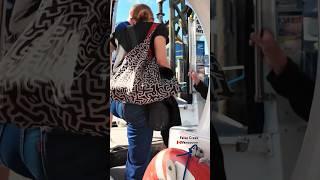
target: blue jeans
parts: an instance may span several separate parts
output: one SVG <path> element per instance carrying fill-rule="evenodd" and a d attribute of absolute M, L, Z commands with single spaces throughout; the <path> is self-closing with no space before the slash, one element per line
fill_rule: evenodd
<path fill-rule="evenodd" d="M 8 124 L 2 125 L 0 123 L 0 161 L 10 169 L 23 176 L 36 180 L 69 180 L 73 179 L 82 180 L 105 180 L 108 176 L 108 148 L 109 146 L 106 137 L 97 137 L 81 135 L 78 135 L 60 130 L 54 130 L 51 132 L 44 132 L 37 128 L 23 130 L 13 125 Z"/>
<path fill-rule="evenodd" d="M 0 124 L 0 161 L 7 167 L 19 174 L 23 176 L 37 180 L 44 180 L 43 166 L 42 164 L 40 146 L 40 128 L 25 129 L 21 129 L 11 124 Z"/>
<path fill-rule="evenodd" d="M 123 115 L 124 103 L 123 103 L 119 101 L 113 100 L 111 98 L 110 105 L 110 112 L 115 116 L 119 118 L 123 118 Z"/>
<path fill-rule="evenodd" d="M 148 164 L 150 160 L 151 152 L 151 146 L 153 134 L 153 130 L 146 126 L 145 110 L 144 106 L 137 105 L 131 104 L 125 104 L 124 107 L 123 119 L 127 121 L 127 131 L 128 141 L 129 145 L 128 150 L 126 166 L 126 180 L 141 180 Z"/>

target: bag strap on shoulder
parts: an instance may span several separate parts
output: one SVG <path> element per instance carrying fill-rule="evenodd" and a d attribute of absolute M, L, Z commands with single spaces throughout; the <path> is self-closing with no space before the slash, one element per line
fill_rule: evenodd
<path fill-rule="evenodd" d="M 148 32 L 146 38 L 149 38 L 149 40 L 158 26 L 160 24 L 156 23 L 153 23 Z M 152 49 L 149 47 L 148 56 L 148 57 L 152 57 L 153 53 Z"/>
<path fill-rule="evenodd" d="M 160 24 L 156 23 L 153 23 L 148 32 L 146 38 L 147 36 L 147 38 L 151 36 L 158 26 Z"/>

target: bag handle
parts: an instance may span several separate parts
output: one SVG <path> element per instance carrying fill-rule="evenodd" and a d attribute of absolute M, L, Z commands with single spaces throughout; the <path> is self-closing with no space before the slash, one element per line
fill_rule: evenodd
<path fill-rule="evenodd" d="M 156 29 L 157 28 L 159 24 L 155 23 L 153 23 L 148 32 L 146 38 L 150 39 L 152 34 L 153 34 Z M 152 46 L 149 46 L 148 55 L 148 57 L 152 57 L 153 56 L 153 52 L 151 48 L 150 47 Z"/>
<path fill-rule="evenodd" d="M 146 37 L 149 38 L 147 37 L 151 36 L 158 26 L 160 24 L 154 23 L 153 23 L 148 32 Z"/>

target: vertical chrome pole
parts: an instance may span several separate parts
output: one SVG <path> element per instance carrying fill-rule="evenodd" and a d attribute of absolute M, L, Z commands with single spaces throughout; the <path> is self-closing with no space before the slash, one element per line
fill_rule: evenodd
<path fill-rule="evenodd" d="M 320 0 L 318 0 L 317 5 L 318 3 L 318 10 L 317 8 L 318 15 L 317 19 L 318 19 L 317 23 L 318 21 L 318 63 L 320 59 L 320 47 L 319 49 L 320 43 L 320 20 L 319 22 L 320 18 Z"/>
<path fill-rule="evenodd" d="M 257 46 L 255 49 L 255 93 L 255 101 L 258 102 L 258 103 L 263 101 L 263 68 L 262 55 L 261 51 Z M 260 34 L 261 36 L 262 26 L 262 0 L 254 0 L 254 7 L 255 15 L 254 19 L 255 23 L 255 32 Z"/>
<path fill-rule="evenodd" d="M 5 12 L 4 7 L 4 0 L 0 0 L 0 62 L 3 55 L 3 41 L 4 43 L 3 39 L 4 35 L 3 32 L 4 26 L 3 22 L 4 10 Z"/>
<path fill-rule="evenodd" d="M 4 32 L 5 26 L 4 22 L 5 12 L 5 4 L 4 0 L 0 0 L 0 60 L 1 62 L 4 55 Z M 3 100 L 3 85 L 4 85 L 2 80 L 0 80 L 0 106 L 2 106 Z"/>
<path fill-rule="evenodd" d="M 194 64 L 194 59 L 193 59 L 195 56 L 193 52 L 194 44 L 193 44 L 195 40 L 194 39 L 194 22 L 195 22 L 193 17 L 189 17 L 188 20 L 188 27 L 189 49 L 189 70 L 195 71 L 196 69 L 193 64 Z M 192 79 L 190 74 L 189 79 L 189 94 L 192 94 L 193 92 L 193 84 Z"/>
<path fill-rule="evenodd" d="M 174 4 L 174 0 L 169 0 L 170 12 L 169 29 L 171 30 L 169 31 L 170 37 L 170 64 L 171 68 L 175 73 L 175 62 L 176 58 L 175 51 L 176 51 L 175 46 L 175 37 L 176 39 L 175 32 L 175 13 Z"/>

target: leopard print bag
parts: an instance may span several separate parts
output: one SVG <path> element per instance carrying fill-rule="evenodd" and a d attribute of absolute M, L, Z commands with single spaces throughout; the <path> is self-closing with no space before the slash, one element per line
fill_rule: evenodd
<path fill-rule="evenodd" d="M 178 92 L 178 84 L 176 78 L 168 79 L 161 79 L 158 65 L 154 56 L 151 56 L 151 52 L 150 47 L 151 38 L 154 32 L 158 25 L 154 23 L 151 27 L 144 41 L 132 49 L 124 58 L 121 65 L 117 69 L 112 75 L 110 82 L 110 94 L 113 99 L 128 103 L 143 105 L 148 104 L 159 101 L 174 95 Z"/>

